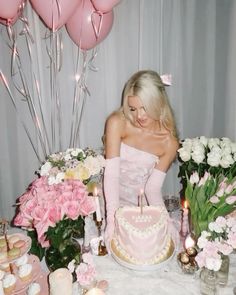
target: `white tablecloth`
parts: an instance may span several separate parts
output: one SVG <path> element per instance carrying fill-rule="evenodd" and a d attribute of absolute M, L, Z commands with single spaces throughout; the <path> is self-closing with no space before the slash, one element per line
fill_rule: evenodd
<path fill-rule="evenodd" d="M 108 280 L 109 286 L 106 292 L 107 295 L 151 295 L 200 295 L 199 282 L 199 272 L 193 275 L 183 273 L 177 262 L 176 256 L 176 252 L 172 259 L 168 263 L 156 270 L 152 271 L 137 271 L 131 270 L 120 265 L 110 256 L 95 256 L 95 261 L 99 275 L 99 279 L 103 279 Z M 230 257 L 230 261 L 229 280 L 227 286 L 223 288 L 219 287 L 218 295 L 229 295 L 233 294 L 233 288 L 236 287 L 236 254 L 232 254 Z"/>

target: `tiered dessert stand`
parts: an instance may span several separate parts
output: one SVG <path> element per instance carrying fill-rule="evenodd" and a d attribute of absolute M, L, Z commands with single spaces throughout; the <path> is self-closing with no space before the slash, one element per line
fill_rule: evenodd
<path fill-rule="evenodd" d="M 31 238 L 21 233 L 10 234 L 1 236 L 0 239 L 4 238 L 8 240 L 11 236 L 17 236 L 21 240 L 25 242 L 23 246 L 20 248 L 20 252 L 19 256 L 13 258 L 9 258 L 0 264 L 0 269 L 4 271 L 9 263 L 8 273 L 12 273 L 16 278 L 16 284 L 14 290 L 9 294 L 13 295 L 17 294 L 18 295 L 26 295 L 29 287 L 32 282 L 40 284 L 40 295 L 49 295 L 48 285 L 47 278 L 47 273 L 41 269 L 40 261 L 37 256 L 29 254 L 28 253 L 31 247 Z M 16 264 L 17 260 L 24 256 L 24 255 L 28 255 L 28 259 L 27 263 L 32 265 L 32 271 L 30 276 L 28 280 L 23 280 L 19 277 L 18 272 L 18 268 Z"/>

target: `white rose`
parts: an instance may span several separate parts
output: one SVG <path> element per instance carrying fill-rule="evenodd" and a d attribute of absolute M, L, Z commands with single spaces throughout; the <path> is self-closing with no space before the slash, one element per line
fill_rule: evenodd
<path fill-rule="evenodd" d="M 183 148 L 185 147 L 180 147 L 182 148 L 178 149 L 179 155 L 181 159 L 185 162 L 190 160 L 191 158 L 191 150 L 187 149 Z"/>
<path fill-rule="evenodd" d="M 223 147 L 222 148 L 222 155 L 226 155 L 231 154 L 231 147 L 229 146 L 225 146 Z"/>
<path fill-rule="evenodd" d="M 198 164 L 202 163 L 203 162 L 205 158 L 205 154 L 203 150 L 200 148 L 199 150 L 195 149 L 191 154 L 191 156 L 195 163 L 196 162 Z"/>
<path fill-rule="evenodd" d="M 220 257 L 219 255 L 218 258 L 212 257 L 206 257 L 206 267 L 210 270 L 218 271 L 220 269 L 222 262 L 221 258 Z"/>
<path fill-rule="evenodd" d="M 201 136 L 200 138 L 200 142 L 206 147 L 208 143 L 208 139 L 204 136 Z"/>
<path fill-rule="evenodd" d="M 219 224 L 215 222 L 210 222 L 208 226 L 209 230 L 211 231 L 215 231 L 217 233 L 223 233 L 223 227 Z"/>
<path fill-rule="evenodd" d="M 208 146 L 210 149 L 214 146 L 216 146 L 220 144 L 220 142 L 219 138 L 210 138 L 208 141 Z"/>
<path fill-rule="evenodd" d="M 43 176 L 48 176 L 49 174 L 50 169 L 51 171 L 52 166 L 50 162 L 47 162 L 43 165 L 42 166 L 40 170 L 40 175 Z"/>
<path fill-rule="evenodd" d="M 232 154 L 226 154 L 228 155 L 223 155 L 220 161 L 220 165 L 224 168 L 227 168 L 234 163 L 234 161 L 231 155 Z"/>
<path fill-rule="evenodd" d="M 48 179 L 48 184 L 51 185 L 56 184 L 56 178 L 54 176 L 50 176 Z"/>
<path fill-rule="evenodd" d="M 70 154 L 66 154 L 64 157 L 64 160 L 67 161 L 71 160 L 72 158 Z"/>
<path fill-rule="evenodd" d="M 197 243 L 198 247 L 202 249 L 207 245 L 208 241 L 207 236 L 205 236 L 201 235 L 198 239 Z"/>
<path fill-rule="evenodd" d="M 186 138 L 188 139 L 185 139 L 181 144 L 183 145 L 181 146 L 187 149 L 191 150 L 192 146 L 192 139 Z"/>
<path fill-rule="evenodd" d="M 207 162 L 210 166 L 214 167 L 218 167 L 220 163 L 221 157 L 220 153 L 210 152 L 207 155 Z"/>
<path fill-rule="evenodd" d="M 84 166 L 89 170 L 90 175 L 95 175 L 99 173 L 101 169 L 100 165 L 98 160 L 92 156 L 88 156 L 85 160 L 84 162 Z"/>
<path fill-rule="evenodd" d="M 56 176 L 56 178 L 55 183 L 57 184 L 61 182 L 62 182 L 62 181 L 65 177 L 65 173 L 61 172 L 59 172 Z"/>
<path fill-rule="evenodd" d="M 72 156 L 77 157 L 80 152 L 83 152 L 83 150 L 78 148 L 76 149 L 74 149 L 71 153 Z"/>
<path fill-rule="evenodd" d="M 231 143 L 231 149 L 232 153 L 236 153 L 236 143 Z"/>

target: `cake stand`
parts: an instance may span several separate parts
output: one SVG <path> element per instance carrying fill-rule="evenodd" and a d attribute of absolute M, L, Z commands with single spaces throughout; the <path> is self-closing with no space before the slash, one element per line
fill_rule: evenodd
<path fill-rule="evenodd" d="M 39 284 L 41 288 L 40 295 L 49 295 L 49 290 L 47 280 L 47 273 L 41 270 L 40 260 L 37 256 L 29 254 L 27 254 L 29 251 L 31 247 L 31 238 L 23 234 L 19 233 L 15 233 L 15 234 L 8 235 L 8 237 L 15 236 L 19 237 L 20 240 L 24 240 L 25 242 L 24 246 L 20 249 L 21 251 L 19 256 L 14 258 L 8 258 L 7 260 L 0 264 L 0 266 L 8 263 L 12 266 L 11 267 L 13 273 L 16 277 L 16 285 L 14 291 L 8 295 L 25 295 L 28 288 L 30 284 L 34 282 Z M 15 263 L 18 259 L 24 256 L 24 255 L 28 255 L 28 263 L 32 265 L 32 271 L 31 276 L 28 280 L 24 281 L 19 278 L 18 273 L 18 268 Z M 1 268 L 4 269 L 4 267 Z"/>

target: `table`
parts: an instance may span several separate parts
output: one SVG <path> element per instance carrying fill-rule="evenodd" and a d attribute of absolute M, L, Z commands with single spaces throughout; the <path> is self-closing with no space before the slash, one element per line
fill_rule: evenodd
<path fill-rule="evenodd" d="M 119 295 L 123 294 L 130 295 L 172 295 L 200 295 L 199 280 L 199 271 L 193 275 L 183 273 L 178 264 L 176 257 L 178 253 L 176 253 L 168 263 L 156 270 L 152 271 L 137 271 L 131 270 L 120 265 L 109 255 L 105 256 L 95 256 L 94 258 L 98 273 L 98 278 L 108 280 L 109 286 L 106 292 L 107 295 Z M 219 286 L 219 295 L 228 295 L 233 294 L 233 288 L 236 287 L 236 253 L 230 255 L 230 261 L 229 280 L 227 286 L 223 288 Z"/>

